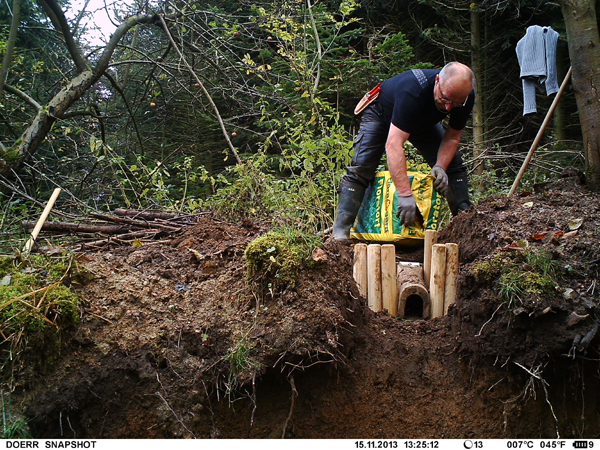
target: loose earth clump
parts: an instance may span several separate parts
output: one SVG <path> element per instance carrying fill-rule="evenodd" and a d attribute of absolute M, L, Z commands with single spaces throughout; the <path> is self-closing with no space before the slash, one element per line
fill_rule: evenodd
<path fill-rule="evenodd" d="M 74 330 L 63 329 L 59 359 L 39 367 L 38 373 L 19 372 L 10 403 L 15 415 L 27 420 L 32 436 L 42 438 L 519 438 L 594 437 L 600 434 L 597 329 L 600 198 L 583 186 L 562 182 L 560 191 L 549 184 L 536 193 L 509 198 L 494 196 L 454 219 L 440 234 L 440 242 L 458 242 L 461 252 L 458 300 L 445 318 L 402 320 L 370 311 L 352 279 L 353 247 L 328 241 L 311 254 L 286 237 L 247 221 L 237 224 L 204 214 L 169 242 L 151 242 L 138 247 L 118 246 L 83 253 L 79 259 L 93 278 L 70 288 L 78 294 L 81 320 Z M 422 260 L 422 250 L 397 248 L 398 261 Z"/>

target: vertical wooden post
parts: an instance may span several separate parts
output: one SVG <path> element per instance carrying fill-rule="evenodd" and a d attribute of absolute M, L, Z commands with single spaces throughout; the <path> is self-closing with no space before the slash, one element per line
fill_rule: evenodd
<path fill-rule="evenodd" d="M 425 230 L 424 253 L 424 264 L 423 264 L 425 287 L 430 290 L 431 257 L 432 251 L 432 246 L 438 242 L 438 231 L 434 230 Z"/>
<path fill-rule="evenodd" d="M 363 297 L 367 298 L 367 285 L 368 281 L 367 270 L 367 244 L 361 243 L 357 243 L 354 248 L 354 256 L 353 277 L 357 284 L 360 293 Z"/>
<path fill-rule="evenodd" d="M 444 302 L 444 315 L 447 315 L 449 307 L 456 302 L 457 290 L 457 283 L 459 268 L 459 249 L 458 244 L 452 243 L 445 243 L 446 251 L 446 260 L 445 279 Z"/>
<path fill-rule="evenodd" d="M 432 248 L 431 269 L 430 288 L 431 314 L 431 318 L 442 317 L 444 310 L 444 300 L 445 278 L 446 256 L 446 248 L 444 244 L 434 244 Z"/>
<path fill-rule="evenodd" d="M 30 238 L 25 245 L 22 251 L 23 256 L 28 256 L 42 228 L 58 197 L 61 192 L 61 188 L 56 188 L 53 192 L 34 229 L 31 234 Z"/>
<path fill-rule="evenodd" d="M 368 285 L 368 293 L 367 295 L 368 305 L 373 311 L 378 312 L 382 310 L 381 274 L 381 244 L 369 244 L 367 248 Z"/>
<path fill-rule="evenodd" d="M 383 309 L 387 309 L 388 313 L 392 316 L 397 316 L 398 312 L 398 305 L 397 282 L 396 280 L 397 272 L 395 260 L 395 244 L 385 244 L 381 246 L 381 269 L 382 291 L 382 305 Z"/>

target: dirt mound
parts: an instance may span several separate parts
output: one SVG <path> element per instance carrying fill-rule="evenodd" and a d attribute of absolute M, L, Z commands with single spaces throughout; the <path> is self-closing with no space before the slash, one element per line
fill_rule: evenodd
<path fill-rule="evenodd" d="M 598 398 L 589 394 L 597 388 L 597 340 L 593 331 L 597 324 L 600 203 L 598 196 L 575 184 L 559 192 L 546 185 L 539 193 L 512 198 L 492 198 L 456 218 L 440 235 L 441 242 L 458 242 L 461 252 L 459 298 L 447 317 L 431 320 L 400 320 L 368 310 L 352 279 L 352 247 L 329 242 L 323 247 L 318 262 L 299 272 L 295 284 L 264 299 L 248 286 L 244 253 L 249 243 L 267 231 L 251 223 L 235 224 L 204 216 L 171 242 L 158 241 L 138 247 L 117 247 L 84 255 L 94 280 L 80 288 L 83 300 L 81 325 L 73 335 L 65 336 L 60 363 L 48 367 L 35 380 L 23 379 L 13 398 L 21 404 L 35 437 L 142 438 L 352 438 L 464 438 L 595 436 L 600 430 L 597 414 Z M 397 260 L 420 260 L 423 251 L 397 249 Z M 559 283 L 548 290 L 548 279 Z"/>
<path fill-rule="evenodd" d="M 597 195 L 580 186 L 573 178 L 560 182 L 561 190 L 555 190 L 558 184 L 548 185 L 537 194 L 526 194 L 511 198 L 491 198 L 462 215 L 443 231 L 439 239 L 459 242 L 461 250 L 461 299 L 453 313 L 453 328 L 463 335 L 475 335 L 478 340 L 462 340 L 463 348 L 475 354 L 488 354 L 503 363 L 516 362 L 530 368 L 562 356 L 574 357 L 579 352 L 586 352 L 598 328 L 596 313 L 599 297 L 597 287 L 600 257 L 600 247 L 598 243 L 598 225 L 600 221 L 600 205 Z"/>

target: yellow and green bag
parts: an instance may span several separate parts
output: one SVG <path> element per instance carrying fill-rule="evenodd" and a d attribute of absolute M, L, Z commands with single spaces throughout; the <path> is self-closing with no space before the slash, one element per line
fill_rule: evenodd
<path fill-rule="evenodd" d="M 396 189 L 389 171 L 376 173 L 375 178 L 367 190 L 354 226 L 351 230 L 351 238 L 370 241 L 393 242 L 406 245 L 419 245 L 424 238 L 426 229 L 437 230 L 439 225 L 440 206 L 442 197 L 433 187 L 434 176 L 426 173 L 409 171 L 408 174 L 414 196 L 418 207 L 424 219 L 424 225 L 418 224 L 412 227 L 404 227 L 397 216 Z"/>

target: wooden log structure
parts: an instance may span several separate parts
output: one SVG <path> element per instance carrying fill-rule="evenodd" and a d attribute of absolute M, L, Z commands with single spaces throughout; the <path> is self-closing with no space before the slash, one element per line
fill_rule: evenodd
<path fill-rule="evenodd" d="M 430 284 L 431 318 L 441 317 L 444 312 L 444 298 L 445 284 L 446 262 L 446 246 L 443 244 L 433 244 L 432 249 Z"/>
<path fill-rule="evenodd" d="M 424 261 L 423 265 L 425 285 L 428 290 L 430 287 L 431 262 L 432 246 L 438 242 L 438 238 L 439 234 L 437 230 L 425 230 L 424 251 Z"/>
<path fill-rule="evenodd" d="M 363 297 L 367 298 L 368 277 L 367 266 L 367 244 L 361 243 L 357 243 L 354 248 L 354 254 L 353 277 L 358 287 L 360 293 Z"/>
<path fill-rule="evenodd" d="M 382 305 L 383 309 L 386 309 L 391 316 L 397 316 L 398 301 L 397 280 L 397 271 L 395 259 L 395 244 L 385 244 L 381 246 L 381 275 L 382 297 Z"/>
<path fill-rule="evenodd" d="M 368 279 L 368 290 L 367 297 L 368 305 L 373 311 L 378 312 L 382 310 L 381 272 L 381 244 L 369 244 L 367 247 L 367 257 Z"/>
<path fill-rule="evenodd" d="M 406 308 L 409 298 L 420 298 L 422 302 L 422 318 L 428 318 L 430 314 L 430 297 L 424 281 L 424 272 L 423 265 L 419 263 L 409 262 L 399 262 L 397 266 L 398 307 L 397 308 L 398 317 L 402 318 L 406 318 Z"/>
<path fill-rule="evenodd" d="M 457 243 L 445 243 L 446 251 L 445 285 L 444 294 L 444 315 L 448 315 L 448 308 L 456 302 L 457 294 L 457 284 L 459 268 L 459 248 Z"/>

